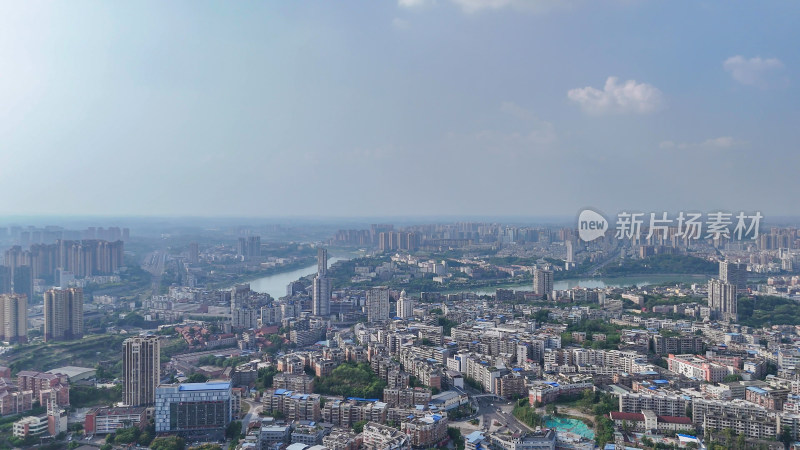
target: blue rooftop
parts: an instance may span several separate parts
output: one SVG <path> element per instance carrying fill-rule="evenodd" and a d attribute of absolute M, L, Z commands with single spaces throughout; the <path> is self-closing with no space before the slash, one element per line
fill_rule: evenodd
<path fill-rule="evenodd" d="M 471 443 L 474 443 L 484 439 L 484 438 L 483 434 L 479 431 L 475 431 L 464 437 L 467 441 Z"/>
<path fill-rule="evenodd" d="M 226 390 L 230 388 L 230 383 L 226 382 L 212 382 L 208 383 L 189 383 L 181 384 L 178 391 L 192 391 L 215 390 Z"/>

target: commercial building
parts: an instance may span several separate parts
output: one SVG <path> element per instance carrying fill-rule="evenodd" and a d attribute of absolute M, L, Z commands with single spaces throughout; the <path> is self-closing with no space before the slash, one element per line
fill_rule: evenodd
<path fill-rule="evenodd" d="M 79 288 L 69 288 L 65 289 L 50 289 L 44 293 L 44 342 L 63 340 L 80 339 L 83 335 L 83 290 Z"/>
<path fill-rule="evenodd" d="M 156 389 L 160 381 L 160 342 L 158 336 L 140 336 L 127 339 L 123 342 L 123 404 L 130 406 L 146 406 L 155 404 Z"/>
<path fill-rule="evenodd" d="M 161 385 L 156 389 L 155 408 L 155 425 L 157 433 L 172 433 L 184 436 L 196 436 L 208 439 L 224 439 L 224 431 L 233 418 L 231 383 L 223 382 L 210 382 L 208 383 L 193 383 Z"/>

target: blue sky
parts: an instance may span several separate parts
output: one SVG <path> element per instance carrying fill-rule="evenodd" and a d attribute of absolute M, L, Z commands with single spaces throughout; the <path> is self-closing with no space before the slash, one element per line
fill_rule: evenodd
<path fill-rule="evenodd" d="M 0 189 L 0 214 L 53 214 L 279 216 L 571 215 L 587 205 L 604 210 L 759 210 L 768 215 L 797 215 L 798 171 L 798 29 L 794 24 L 800 5 L 795 2 L 700 2 L 493 0 L 405 0 L 395 1 L 289 2 L 0 2 Z"/>

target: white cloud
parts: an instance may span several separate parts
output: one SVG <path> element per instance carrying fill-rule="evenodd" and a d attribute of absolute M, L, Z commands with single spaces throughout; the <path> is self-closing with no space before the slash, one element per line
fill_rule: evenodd
<path fill-rule="evenodd" d="M 663 94 L 658 88 L 646 83 L 638 83 L 634 80 L 629 80 L 622 83 L 618 83 L 618 78 L 611 76 L 606 81 L 604 88 L 600 90 L 590 86 L 582 88 L 570 89 L 567 94 L 569 99 L 579 104 L 585 112 L 595 114 L 618 113 L 629 113 L 644 114 L 654 112 L 661 108 L 663 101 Z"/>
<path fill-rule="evenodd" d="M 564 6 L 567 0 L 450 0 L 451 3 L 457 6 L 465 13 L 469 14 L 484 11 L 498 10 L 506 8 L 512 8 L 517 10 L 534 11 L 541 11 Z M 437 0 L 398 0 L 398 6 L 406 8 L 417 8 L 435 4 Z"/>
<path fill-rule="evenodd" d="M 451 0 L 451 2 L 457 5 L 466 13 L 474 13 L 486 10 L 497 10 L 509 7 L 519 10 L 540 11 L 559 6 L 564 6 L 565 1 L 551 0 Z"/>
<path fill-rule="evenodd" d="M 776 58 L 770 58 L 764 59 L 757 57 L 747 59 L 740 55 L 736 55 L 727 59 L 723 63 L 723 69 L 731 74 L 732 78 L 742 84 L 763 87 L 767 87 L 775 84 L 777 74 L 784 66 L 780 60 Z"/>
<path fill-rule="evenodd" d="M 392 25 L 395 29 L 400 30 L 406 30 L 410 27 L 408 21 L 398 18 L 394 18 L 392 21 Z"/>
<path fill-rule="evenodd" d="M 461 152 L 467 149 L 509 158 L 522 158 L 534 156 L 540 157 L 554 154 L 558 139 L 554 125 L 550 122 L 541 119 L 534 113 L 522 107 L 511 102 L 505 102 L 500 105 L 499 111 L 504 114 L 497 117 L 498 121 L 495 127 L 464 133 L 448 133 L 446 137 L 449 147 L 455 151 Z"/>
<path fill-rule="evenodd" d="M 428 5 L 434 3 L 434 0 L 398 0 L 398 6 L 406 8 L 416 8 Z"/>
<path fill-rule="evenodd" d="M 747 144 L 746 141 L 739 140 L 729 136 L 720 136 L 722 137 L 711 138 L 701 142 L 676 142 L 667 140 L 663 141 L 659 144 L 659 148 L 664 149 L 676 149 L 683 150 L 687 149 L 696 150 L 720 150 L 729 149 Z"/>

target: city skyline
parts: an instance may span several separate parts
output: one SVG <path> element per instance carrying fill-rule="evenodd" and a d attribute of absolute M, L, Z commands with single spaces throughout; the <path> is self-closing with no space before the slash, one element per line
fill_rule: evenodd
<path fill-rule="evenodd" d="M 622 1 L 565 3 L 463 0 L 444 1 L 403 0 L 371 3 L 267 3 L 220 8 L 211 2 L 49 5 L 11 2 L 0 5 L 0 57 L 7 62 L 0 91 L 4 175 L 0 185 L 13 194 L 0 201 L 0 213 L 17 215 L 66 214 L 275 217 L 571 215 L 587 205 L 603 210 L 760 210 L 767 216 L 792 215 L 791 194 L 799 188 L 792 171 L 800 162 L 792 145 L 797 139 L 797 56 L 791 45 L 798 37 L 791 20 L 799 8 L 794 3 L 739 5 L 712 3 L 680 5 Z M 233 175 L 234 183 L 210 182 Z M 29 173 L 37 173 L 37 183 L 26 182 Z"/>

